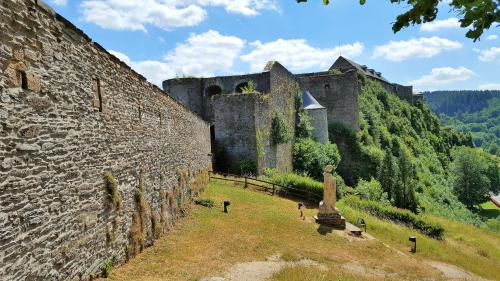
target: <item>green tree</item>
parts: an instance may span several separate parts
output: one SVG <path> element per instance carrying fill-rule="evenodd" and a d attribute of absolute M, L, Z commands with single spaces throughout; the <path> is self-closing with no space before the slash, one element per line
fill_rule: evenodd
<path fill-rule="evenodd" d="M 397 178 L 398 182 L 398 186 L 396 194 L 395 203 L 397 207 L 408 209 L 414 212 L 416 212 L 418 205 L 416 198 L 414 189 L 416 174 L 416 170 L 408 154 L 404 149 L 400 149 L 398 159 L 399 174 Z"/>
<path fill-rule="evenodd" d="M 489 192 L 500 192 L 499 179 L 499 170 L 498 165 L 491 156 L 480 149 L 465 147 L 458 147 L 452 151 L 453 160 L 450 171 L 451 172 L 453 189 L 459 200 L 470 209 L 474 206 L 485 202 L 489 200 Z"/>
<path fill-rule="evenodd" d="M 398 182 L 399 168 L 389 148 L 387 148 L 385 152 L 384 158 L 380 167 L 378 179 L 384 191 L 389 195 L 389 199 L 395 202 L 398 197 L 401 197 L 397 195 L 398 190 L 397 186 Z"/>
<path fill-rule="evenodd" d="M 301 173 L 305 173 L 317 180 L 323 181 L 323 170 L 326 165 L 331 165 L 335 168 L 337 167 L 340 161 L 340 155 L 336 145 L 330 143 L 322 144 L 311 139 L 307 138 L 308 139 L 298 139 L 293 148 L 293 165 L 295 170 Z"/>
<path fill-rule="evenodd" d="M 358 184 L 356 188 L 356 192 L 361 198 L 369 200 L 376 201 L 383 203 L 385 205 L 390 205 L 390 202 L 389 202 L 387 193 L 383 190 L 381 185 L 376 179 L 372 178 L 368 181 L 361 179 L 358 183 Z"/>
<path fill-rule="evenodd" d="M 456 13 L 459 18 L 461 28 L 471 28 L 466 32 L 466 37 L 473 39 L 475 41 L 480 38 L 484 31 L 489 29 L 491 25 L 500 22 L 500 11 L 498 8 L 500 1 L 496 0 L 454 0 L 450 1 L 440 0 L 388 0 L 394 4 L 402 4 L 410 7 L 407 11 L 397 16 L 396 20 L 393 24 L 392 29 L 395 33 L 410 25 L 425 23 L 435 21 L 439 10 L 438 5 L 442 2 L 450 6 L 452 10 Z M 364 5 L 367 0 L 359 0 L 360 5 Z M 322 0 L 325 5 L 329 4 L 330 0 Z M 303 2 L 307 2 L 307 0 L 296 0 L 298 3 Z"/>

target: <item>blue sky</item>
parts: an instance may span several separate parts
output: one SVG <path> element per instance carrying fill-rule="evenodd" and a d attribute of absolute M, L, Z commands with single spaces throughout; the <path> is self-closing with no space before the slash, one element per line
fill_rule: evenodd
<path fill-rule="evenodd" d="M 455 15 L 446 4 L 441 4 L 438 20 L 432 24 L 410 27 L 394 35 L 391 29 L 391 22 L 407 7 L 379 0 L 368 0 L 365 6 L 360 6 L 358 0 L 336 0 L 326 7 L 318 0 L 310 0 L 306 3 L 298 4 L 293 0 L 46 0 L 55 10 L 83 30 L 92 38 L 157 85 L 167 78 L 187 76 L 207 76 L 256 72 L 261 71 L 268 60 L 276 60 L 295 73 L 327 70 L 340 54 L 380 71 L 389 81 L 414 85 L 417 90 L 458 89 L 500 89 L 500 28 L 493 27 L 483 35 L 480 41 L 474 42 L 464 36 L 466 31 L 458 26 Z"/>

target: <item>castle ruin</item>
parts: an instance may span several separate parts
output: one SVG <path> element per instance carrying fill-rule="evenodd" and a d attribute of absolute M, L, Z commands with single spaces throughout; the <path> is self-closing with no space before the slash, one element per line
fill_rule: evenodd
<path fill-rule="evenodd" d="M 273 168 L 283 171 L 292 171 L 292 142 L 283 144 L 274 144 L 270 137 L 273 112 L 281 112 L 291 128 L 295 127 L 296 118 L 294 100 L 298 92 L 302 93 L 304 108 L 310 115 L 314 125 L 313 138 L 323 143 L 328 141 L 328 124 L 339 123 L 354 131 L 359 130 L 359 97 L 361 89 L 358 78 L 359 72 L 380 83 L 390 92 L 411 103 L 415 103 L 421 99 L 420 95 L 414 94 L 412 86 L 404 86 L 387 81 L 379 72 L 340 56 L 328 71 L 294 75 L 279 63 L 274 61 L 268 62 L 262 73 L 204 78 L 176 78 L 163 81 L 163 88 L 165 92 L 207 121 L 211 127 L 212 152 L 216 169 L 223 172 L 238 172 L 238 162 L 249 161 L 256 163 L 256 173 L 261 174 L 264 168 Z M 255 85 L 254 93 L 242 93 L 249 84 Z M 220 153 L 224 154 L 223 158 L 217 159 Z"/>

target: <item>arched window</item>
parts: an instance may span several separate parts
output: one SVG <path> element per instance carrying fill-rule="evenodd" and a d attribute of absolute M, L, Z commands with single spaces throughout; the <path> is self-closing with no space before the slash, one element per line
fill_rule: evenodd
<path fill-rule="evenodd" d="M 207 87 L 205 91 L 207 97 L 212 97 L 210 96 L 218 95 L 222 93 L 222 88 L 220 86 L 216 85 L 212 85 L 208 87 Z"/>
<path fill-rule="evenodd" d="M 248 82 L 243 82 L 239 84 L 235 87 L 235 92 L 237 93 L 241 93 L 243 92 L 243 88 L 248 87 Z"/>

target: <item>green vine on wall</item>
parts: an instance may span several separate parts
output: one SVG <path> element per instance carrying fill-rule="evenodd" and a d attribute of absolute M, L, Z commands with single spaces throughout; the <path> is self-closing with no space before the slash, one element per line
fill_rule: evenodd
<path fill-rule="evenodd" d="M 273 113 L 271 136 L 272 143 L 275 144 L 273 145 L 288 143 L 292 140 L 292 129 L 288 123 L 285 117 L 282 113 L 275 111 Z"/>
<path fill-rule="evenodd" d="M 263 131 L 259 129 L 257 129 L 256 132 L 256 140 L 257 154 L 259 159 L 264 159 L 265 155 L 265 147 L 264 149 L 265 141 L 265 136 Z"/>
<path fill-rule="evenodd" d="M 121 205 L 122 201 L 121 195 L 120 194 L 118 190 L 118 182 L 111 172 L 104 172 L 103 174 L 105 181 L 105 188 L 108 193 L 111 202 L 116 209 L 119 209 Z"/>

